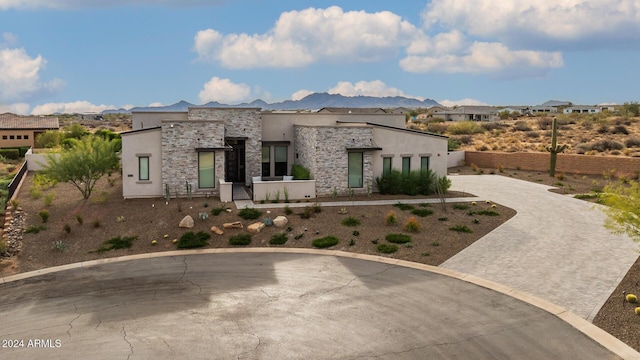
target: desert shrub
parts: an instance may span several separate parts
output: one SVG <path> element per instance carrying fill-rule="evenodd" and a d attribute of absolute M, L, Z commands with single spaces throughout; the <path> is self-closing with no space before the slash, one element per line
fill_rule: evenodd
<path fill-rule="evenodd" d="M 427 124 L 426 130 L 429 132 L 440 134 L 444 134 L 447 130 L 448 126 L 446 124 L 438 122 L 434 122 L 436 123 L 431 123 Z"/>
<path fill-rule="evenodd" d="M 458 232 L 469 233 L 473 233 L 473 232 L 470 228 L 465 225 L 456 225 L 451 227 L 450 226 L 449 230 Z"/>
<path fill-rule="evenodd" d="M 0 149 L 0 156 L 1 156 L 9 160 L 15 160 L 19 159 L 19 149 L 9 148 L 5 149 Z"/>
<path fill-rule="evenodd" d="M 77 214 L 76 216 L 75 214 L 75 217 L 77 221 L 79 224 L 80 225 L 84 224 L 83 223 L 83 217 L 81 215 Z"/>
<path fill-rule="evenodd" d="M 472 143 L 473 141 L 473 137 L 470 135 L 461 135 L 453 137 L 452 137 L 454 140 L 460 144 L 464 144 L 467 145 Z"/>
<path fill-rule="evenodd" d="M 616 125 L 611 132 L 613 133 L 611 134 L 621 134 L 628 135 L 629 133 L 628 129 L 623 125 Z"/>
<path fill-rule="evenodd" d="M 327 236 L 325 237 L 316 239 L 312 241 L 312 245 L 315 247 L 320 248 L 327 248 L 335 245 L 338 244 L 339 240 L 337 237 L 333 236 Z"/>
<path fill-rule="evenodd" d="M 293 211 L 288 205 L 284 207 L 284 211 L 285 215 L 290 215 L 294 212 Z"/>
<path fill-rule="evenodd" d="M 245 207 L 238 212 L 238 216 L 246 220 L 250 220 L 259 218 L 262 214 L 262 212 L 254 208 Z"/>
<path fill-rule="evenodd" d="M 463 204 L 457 203 L 453 205 L 453 208 L 457 210 L 467 210 L 469 209 L 469 205 L 467 204 Z"/>
<path fill-rule="evenodd" d="M 430 209 L 415 209 L 410 212 L 413 214 L 421 217 L 425 217 L 433 214 L 433 211 Z"/>
<path fill-rule="evenodd" d="M 31 187 L 29 190 L 29 193 L 32 199 L 39 199 L 42 195 L 42 194 L 41 190 L 35 187 Z"/>
<path fill-rule="evenodd" d="M 318 213 L 322 212 L 322 208 L 320 204 L 318 203 L 314 203 L 311 208 L 312 208 L 312 209 L 314 213 Z"/>
<path fill-rule="evenodd" d="M 608 126 L 604 125 L 601 125 L 597 130 L 598 133 L 601 134 L 605 134 L 609 132 L 609 130 Z"/>
<path fill-rule="evenodd" d="M 249 245 L 251 241 L 251 235 L 249 234 L 237 234 L 239 235 L 232 236 L 230 237 L 229 242 L 230 245 Z"/>
<path fill-rule="evenodd" d="M 477 123 L 472 121 L 466 121 L 462 122 L 456 122 L 449 125 L 447 129 L 448 133 L 452 135 L 471 135 L 481 133 L 485 131 L 483 127 Z"/>
<path fill-rule="evenodd" d="M 119 249 L 127 249 L 131 247 L 136 239 L 137 241 L 137 236 L 127 237 L 122 237 L 118 236 L 103 242 L 103 244 L 94 252 L 101 253 L 108 251 Z"/>
<path fill-rule="evenodd" d="M 385 219 L 385 224 L 388 226 L 396 225 L 398 221 L 397 218 L 395 211 L 391 210 L 386 214 Z"/>
<path fill-rule="evenodd" d="M 7 245 L 6 241 L 2 238 L 0 238 L 0 254 L 5 254 L 7 249 Z"/>
<path fill-rule="evenodd" d="M 602 152 L 609 150 L 621 150 L 625 147 L 622 143 L 612 140 L 608 139 L 604 139 L 599 141 L 592 143 L 592 149 L 597 151 Z"/>
<path fill-rule="evenodd" d="M 291 174 L 293 177 L 293 179 L 300 180 L 307 180 L 311 179 L 311 175 L 310 170 L 303 166 L 299 164 L 293 164 L 291 168 Z"/>
<path fill-rule="evenodd" d="M 488 209 L 486 210 L 482 210 L 475 212 L 479 215 L 488 216 L 497 216 L 500 214 L 494 210 L 490 210 Z"/>
<path fill-rule="evenodd" d="M 46 230 L 46 227 L 42 225 L 29 225 L 24 231 L 25 234 L 32 234 L 30 233 L 36 234 L 40 232 L 41 231 Z"/>
<path fill-rule="evenodd" d="M 46 223 L 48 221 L 50 214 L 48 210 L 44 209 L 38 212 L 38 215 L 41 219 L 42 223 Z"/>
<path fill-rule="evenodd" d="M 402 174 L 400 170 L 393 169 L 381 177 L 375 178 L 376 186 L 381 194 L 387 194 L 394 195 L 398 194 L 417 195 L 429 195 L 435 192 L 437 188 L 437 184 L 440 180 L 442 185 L 446 185 L 450 182 L 448 180 L 441 180 L 447 176 L 439 178 L 432 170 L 416 170 L 412 171 L 408 174 Z M 450 184 L 443 188 L 444 192 L 448 191 Z"/>
<path fill-rule="evenodd" d="M 99 228 L 101 225 L 101 223 L 99 219 L 94 219 L 96 220 L 93 220 L 91 224 L 93 228 Z"/>
<path fill-rule="evenodd" d="M 415 217 L 411 216 L 404 224 L 404 229 L 409 232 L 416 233 L 420 231 L 421 230 L 421 226 Z"/>
<path fill-rule="evenodd" d="M 302 219 L 310 219 L 313 213 L 314 213 L 313 209 L 309 206 L 305 206 L 303 209 L 302 213 L 299 214 Z"/>
<path fill-rule="evenodd" d="M 497 122 L 485 122 L 480 125 L 485 129 L 485 130 L 490 131 L 501 129 L 503 127 L 502 124 L 501 124 Z"/>
<path fill-rule="evenodd" d="M 53 192 L 49 192 L 51 193 L 46 194 L 44 198 L 44 202 L 45 206 L 51 206 L 55 197 L 55 193 Z"/>
<path fill-rule="evenodd" d="M 279 233 L 281 234 L 276 234 L 271 237 L 269 241 L 270 244 L 275 245 L 281 245 L 286 243 L 288 239 L 288 237 L 286 233 Z"/>
<path fill-rule="evenodd" d="M 526 131 L 525 134 L 526 137 L 529 138 L 538 138 L 539 136 L 538 132 L 534 131 Z"/>
<path fill-rule="evenodd" d="M 539 117 L 537 120 L 538 128 L 541 130 L 547 130 L 551 128 L 553 120 L 551 119 L 553 118 L 543 117 Z"/>
<path fill-rule="evenodd" d="M 438 178 L 437 182 L 438 186 L 436 189 L 440 191 L 442 191 L 443 194 L 448 192 L 451 186 L 451 178 L 450 180 L 447 176 L 443 176 Z"/>
<path fill-rule="evenodd" d="M 514 124 L 513 129 L 516 131 L 530 131 L 532 130 L 528 123 L 524 121 L 516 121 Z"/>
<path fill-rule="evenodd" d="M 453 151 L 457 150 L 460 146 L 460 143 L 455 140 L 451 138 L 448 138 L 448 151 Z"/>
<path fill-rule="evenodd" d="M 201 231 L 195 233 L 191 231 L 190 232 L 184 233 L 179 239 L 177 243 L 177 249 L 187 249 L 198 248 L 203 247 L 208 245 L 207 239 L 208 240 L 210 239 L 211 235 L 205 232 Z"/>
<path fill-rule="evenodd" d="M 37 148 L 54 148 L 59 146 L 62 139 L 63 135 L 62 133 L 56 130 L 46 130 L 46 131 L 37 135 L 35 139 Z"/>
<path fill-rule="evenodd" d="M 388 254 L 397 252 L 398 248 L 398 246 L 394 244 L 378 244 L 376 247 L 377 251 L 380 253 Z"/>
<path fill-rule="evenodd" d="M 32 186 L 42 190 L 50 188 L 56 185 L 57 181 L 47 176 L 43 173 L 35 173 L 37 174 L 33 177 L 31 182 Z"/>
<path fill-rule="evenodd" d="M 636 295 L 634 294 L 626 294 L 625 299 L 628 302 L 632 303 L 636 303 L 638 300 Z"/>
<path fill-rule="evenodd" d="M 625 145 L 627 148 L 636 147 L 640 147 L 640 138 L 636 137 L 632 137 L 625 140 Z"/>
<path fill-rule="evenodd" d="M 360 225 L 361 221 L 356 218 L 350 216 L 345 218 L 341 221 L 341 223 L 342 225 L 352 227 Z"/>
<path fill-rule="evenodd" d="M 63 229 L 68 235 L 71 231 L 71 226 L 67 223 L 66 222 L 63 226 Z"/>
<path fill-rule="evenodd" d="M 412 205 L 401 203 L 399 202 L 393 205 L 393 206 L 399 209 L 404 211 L 411 210 L 415 209 L 416 208 Z"/>
<path fill-rule="evenodd" d="M 385 194 L 394 195 L 400 194 L 402 190 L 402 179 L 403 177 L 402 172 L 396 169 L 393 169 L 386 174 L 384 174 L 380 177 L 376 177 L 375 182 L 377 188 L 381 194 Z"/>
<path fill-rule="evenodd" d="M 385 235 L 385 238 L 388 242 L 401 244 L 411 242 L 411 236 L 403 234 L 392 233 Z"/>

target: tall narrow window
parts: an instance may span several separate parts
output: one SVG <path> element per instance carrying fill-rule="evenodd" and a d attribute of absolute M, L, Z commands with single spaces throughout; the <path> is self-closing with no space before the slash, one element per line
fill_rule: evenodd
<path fill-rule="evenodd" d="M 348 152 L 348 186 L 351 188 L 363 188 L 363 152 Z"/>
<path fill-rule="evenodd" d="M 147 156 L 140 156 L 142 157 L 138 157 L 139 163 L 139 180 L 144 181 L 148 181 L 149 179 L 149 157 Z"/>
<path fill-rule="evenodd" d="M 383 176 L 384 176 L 390 173 L 392 168 L 392 158 L 390 157 L 384 157 L 383 160 Z"/>
<path fill-rule="evenodd" d="M 429 165 L 430 157 L 426 156 L 422 157 L 421 158 L 421 171 L 425 172 L 429 170 Z"/>
<path fill-rule="evenodd" d="M 198 188 L 215 188 L 215 170 L 214 152 L 198 152 Z"/>
<path fill-rule="evenodd" d="M 407 175 L 410 173 L 411 169 L 410 162 L 411 158 L 409 157 L 402 157 L 402 173 L 403 175 Z"/>
<path fill-rule="evenodd" d="M 269 177 L 270 175 L 270 147 L 268 146 L 263 146 L 262 149 L 262 176 L 265 177 Z"/>
<path fill-rule="evenodd" d="M 275 146 L 274 148 L 275 176 L 283 176 L 287 175 L 287 146 Z"/>

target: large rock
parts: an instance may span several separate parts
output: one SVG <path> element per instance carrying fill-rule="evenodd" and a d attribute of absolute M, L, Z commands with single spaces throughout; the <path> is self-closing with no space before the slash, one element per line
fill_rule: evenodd
<path fill-rule="evenodd" d="M 211 229 L 212 232 L 218 235 L 223 235 L 224 233 L 225 232 L 216 226 L 212 226 Z"/>
<path fill-rule="evenodd" d="M 288 223 L 288 219 L 284 216 L 278 216 L 272 220 L 275 227 L 281 228 L 285 227 Z"/>
<path fill-rule="evenodd" d="M 223 228 L 228 229 L 234 228 L 239 229 L 243 229 L 243 225 L 242 224 L 240 221 L 236 221 L 236 222 L 229 223 L 225 223 L 223 224 Z"/>
<path fill-rule="evenodd" d="M 189 215 L 187 215 L 180 221 L 179 226 L 181 228 L 193 228 L 194 226 L 194 222 L 193 218 Z"/>
<path fill-rule="evenodd" d="M 266 225 L 262 222 L 258 222 L 248 225 L 247 230 L 248 231 L 251 233 L 256 234 L 260 232 L 265 226 Z"/>

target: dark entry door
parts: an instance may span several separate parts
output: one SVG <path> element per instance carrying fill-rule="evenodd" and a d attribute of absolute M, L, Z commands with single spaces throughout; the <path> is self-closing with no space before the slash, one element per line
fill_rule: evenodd
<path fill-rule="evenodd" d="M 232 140 L 227 142 L 232 146 L 232 150 L 225 153 L 225 162 L 226 166 L 225 173 L 225 181 L 230 182 L 245 182 L 245 140 Z"/>

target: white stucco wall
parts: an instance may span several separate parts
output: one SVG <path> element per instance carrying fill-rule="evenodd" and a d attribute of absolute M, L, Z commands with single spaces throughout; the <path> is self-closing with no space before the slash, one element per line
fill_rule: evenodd
<path fill-rule="evenodd" d="M 123 193 L 124 198 L 133 197 L 137 198 L 148 197 L 160 197 L 164 196 L 162 180 L 161 128 L 130 132 L 122 134 L 122 159 Z M 149 156 L 149 181 L 139 181 L 138 156 Z"/>
<path fill-rule="evenodd" d="M 186 112 L 132 112 L 132 130 L 148 129 L 160 126 L 162 120 L 171 121 L 169 120 L 183 121 L 187 120 L 189 114 L 185 111 Z"/>

